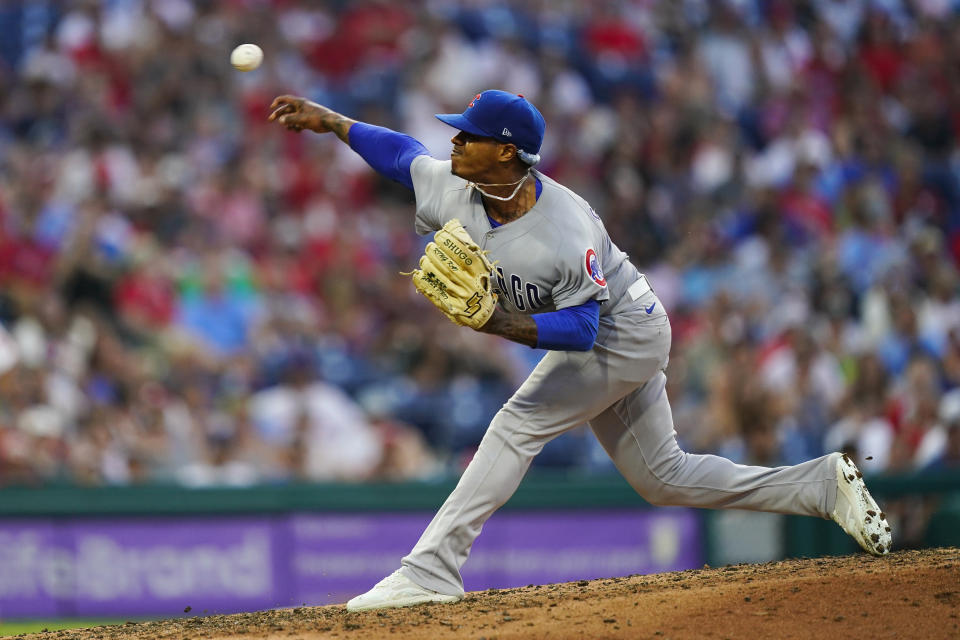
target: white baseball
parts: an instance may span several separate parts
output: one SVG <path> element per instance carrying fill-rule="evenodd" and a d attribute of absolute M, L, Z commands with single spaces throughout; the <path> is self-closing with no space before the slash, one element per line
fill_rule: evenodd
<path fill-rule="evenodd" d="M 253 70 L 259 67 L 263 59 L 263 52 L 261 48 L 255 44 L 246 43 L 238 46 L 233 50 L 230 57 L 230 61 L 233 67 L 244 72 Z"/>

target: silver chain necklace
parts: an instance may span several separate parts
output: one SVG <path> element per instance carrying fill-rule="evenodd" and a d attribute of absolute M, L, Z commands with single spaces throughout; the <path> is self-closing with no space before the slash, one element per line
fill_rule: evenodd
<path fill-rule="evenodd" d="M 530 174 L 529 170 L 524 176 L 517 181 L 510 183 L 484 183 L 468 182 L 468 188 L 474 188 L 486 197 L 500 201 L 508 201 L 513 199 L 517 194 Z M 509 196 L 503 197 L 488 193 L 479 187 L 483 186 L 487 187 L 492 186 L 511 186 L 516 185 L 515 189 Z"/>

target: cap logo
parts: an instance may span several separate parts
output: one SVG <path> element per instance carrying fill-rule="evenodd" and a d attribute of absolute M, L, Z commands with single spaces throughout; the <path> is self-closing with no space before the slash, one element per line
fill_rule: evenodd
<path fill-rule="evenodd" d="M 505 127 L 503 130 L 501 135 L 505 137 L 512 137 L 512 134 L 509 129 Z"/>
<path fill-rule="evenodd" d="M 482 94 L 478 93 L 478 95 L 477 93 L 472 101 L 468 104 L 468 108 L 470 108 L 474 107 L 475 103 L 475 101 L 479 100 L 482 96 Z"/>

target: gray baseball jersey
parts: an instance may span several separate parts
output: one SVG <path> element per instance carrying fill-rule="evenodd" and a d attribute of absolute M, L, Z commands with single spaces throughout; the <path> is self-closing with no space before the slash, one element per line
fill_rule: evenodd
<path fill-rule="evenodd" d="M 473 238 L 497 261 L 501 304 L 507 309 L 528 313 L 575 306 L 591 299 L 602 300 L 599 332 L 592 350 L 584 352 L 549 351 L 522 385 L 494 417 L 476 453 L 459 482 L 410 553 L 402 561 L 401 573 L 419 585 L 450 596 L 464 593 L 460 569 L 484 523 L 516 490 L 530 463 L 548 441 L 586 421 L 625 479 L 651 504 L 746 509 L 829 517 L 837 495 L 836 453 L 791 467 L 769 468 L 739 465 L 718 456 L 688 454 L 679 449 L 664 385 L 672 332 L 664 309 L 646 280 L 610 240 L 601 221 L 583 199 L 540 173 L 543 190 L 535 206 L 523 216 L 501 227 L 491 228 L 478 194 L 450 172 L 450 164 L 420 155 L 410 167 L 417 201 L 416 228 L 421 234 L 437 230 L 451 218 L 459 218 Z"/>
<path fill-rule="evenodd" d="M 542 192 L 535 205 L 521 218 L 499 227 L 492 226 L 483 207 L 480 194 L 463 179 L 451 174 L 451 163 L 420 155 L 412 162 L 411 171 L 417 199 L 416 229 L 420 235 L 435 232 L 452 218 L 458 218 L 471 236 L 496 262 L 497 287 L 500 293 L 498 304 L 507 311 L 530 314 L 561 309 L 582 304 L 591 299 L 604 303 L 600 309 L 601 316 L 609 315 L 641 275 L 625 254 L 613 244 L 600 218 L 584 199 L 541 173 L 534 172 L 542 184 Z"/>

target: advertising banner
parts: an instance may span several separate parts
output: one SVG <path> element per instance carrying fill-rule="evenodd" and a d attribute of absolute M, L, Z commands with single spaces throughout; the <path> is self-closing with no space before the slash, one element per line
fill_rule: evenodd
<path fill-rule="evenodd" d="M 503 512 L 493 515 L 476 542 L 462 573 L 466 591 L 471 591 L 634 574 L 643 574 L 699 567 L 704 563 L 697 517 L 691 510 L 664 509 L 653 511 L 540 512 L 529 514 Z M 414 546 L 433 514 L 340 515 L 301 515 L 292 517 L 293 540 L 296 553 L 292 568 L 298 602 L 312 604 L 341 603 L 362 592 L 399 567 L 400 560 Z"/>
<path fill-rule="evenodd" d="M 59 616 L 62 602 L 61 567 L 73 565 L 73 558 L 61 539 L 66 535 L 65 529 L 46 522 L 0 522 L 0 617 L 49 618 Z"/>
<path fill-rule="evenodd" d="M 93 616 L 182 615 L 186 607 L 207 609 L 210 613 L 268 608 L 283 603 L 288 594 L 280 591 L 289 576 L 289 562 L 282 544 L 287 523 L 258 518 L 204 520 L 173 518 L 169 519 L 102 519 L 0 523 L 0 617 Z"/>
<path fill-rule="evenodd" d="M 192 615 L 261 610 L 276 607 L 340 603 L 365 590 L 398 567 L 432 517 L 432 513 L 420 513 L 296 514 L 235 518 L 163 518 L 20 520 L 0 522 L 0 618 L 182 616 L 188 606 Z M 504 512 L 494 515 L 478 540 L 462 573 L 467 591 L 694 568 L 703 564 L 701 537 L 696 513 L 682 509 L 590 511 Z"/>

